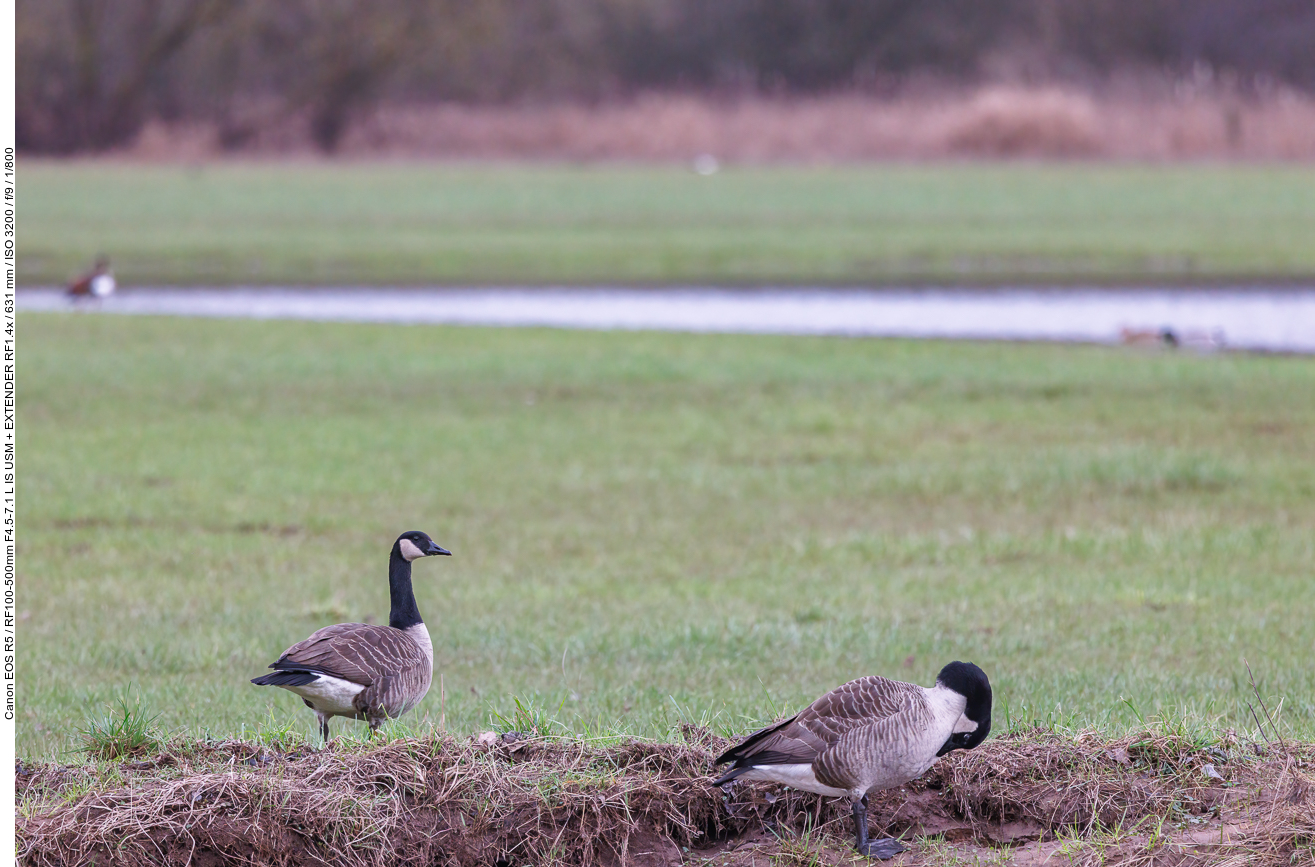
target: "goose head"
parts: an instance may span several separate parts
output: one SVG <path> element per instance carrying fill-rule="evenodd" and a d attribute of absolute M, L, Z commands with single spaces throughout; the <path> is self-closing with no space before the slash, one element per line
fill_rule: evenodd
<path fill-rule="evenodd" d="M 409 562 L 426 556 L 443 555 L 450 556 L 451 552 L 439 546 L 426 534 L 420 531 L 408 531 L 401 534 L 396 541 L 393 550 L 394 554 Z"/>
<path fill-rule="evenodd" d="M 945 666 L 937 677 L 937 685 L 958 693 L 966 699 L 965 709 L 956 722 L 951 735 L 937 753 L 940 757 L 956 749 L 972 749 L 984 741 L 990 732 L 991 720 L 992 693 L 988 678 L 976 664 L 955 661 Z"/>

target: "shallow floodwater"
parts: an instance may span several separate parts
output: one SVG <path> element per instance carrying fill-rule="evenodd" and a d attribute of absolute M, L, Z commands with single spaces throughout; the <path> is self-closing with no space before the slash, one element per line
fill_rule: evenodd
<path fill-rule="evenodd" d="M 310 289 L 272 288 L 194 289 L 129 289 L 102 301 L 73 303 L 56 289 L 19 290 L 19 311 L 80 310 L 88 313 L 475 325 L 716 332 L 1063 341 L 1106 343 L 1170 340 L 1184 346 L 1315 353 L 1315 288 L 1207 290 L 977 290 L 873 291 L 818 289 L 733 290 L 690 288 L 668 289 Z"/>

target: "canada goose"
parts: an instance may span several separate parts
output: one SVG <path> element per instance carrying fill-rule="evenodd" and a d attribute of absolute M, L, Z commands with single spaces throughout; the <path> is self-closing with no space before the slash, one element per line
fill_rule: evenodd
<path fill-rule="evenodd" d="M 110 263 L 107 257 L 102 256 L 97 259 L 93 268 L 70 283 L 67 288 L 67 294 L 74 298 L 82 297 L 105 298 L 112 294 L 116 287 L 116 282 L 110 267 Z"/>
<path fill-rule="evenodd" d="M 329 738 L 328 721 L 333 715 L 368 721 L 372 735 L 384 719 L 399 717 L 419 704 L 431 685 L 433 665 L 432 641 L 418 610 L 412 586 L 411 562 L 424 556 L 451 555 L 423 532 L 409 531 L 400 535 L 392 547 L 389 568 L 391 607 L 388 627 L 357 623 L 332 625 L 321 629 L 286 650 L 270 667 L 277 671 L 251 680 L 252 684 L 280 686 L 296 694 L 316 713 L 324 742 Z"/>
<path fill-rule="evenodd" d="M 866 811 L 869 792 L 895 787 L 921 776 L 939 757 L 957 749 L 973 749 L 989 735 L 992 695 L 989 680 L 975 664 L 956 661 L 943 667 L 933 688 L 870 676 L 851 681 L 824 695 L 794 717 L 756 732 L 715 760 L 717 764 L 733 762 L 731 770 L 713 783 L 720 786 L 736 779 L 776 781 L 798 789 L 851 800 L 858 852 L 887 860 L 906 848 L 895 839 L 868 840 Z"/>

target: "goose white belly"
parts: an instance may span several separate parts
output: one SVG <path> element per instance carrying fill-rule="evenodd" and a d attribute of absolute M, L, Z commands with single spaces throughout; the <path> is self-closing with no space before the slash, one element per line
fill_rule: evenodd
<path fill-rule="evenodd" d="M 333 716 L 357 717 L 358 713 L 352 700 L 364 689 L 363 685 L 321 673 L 314 682 L 304 685 L 283 687 L 303 698 L 318 713 Z"/>
<path fill-rule="evenodd" d="M 738 777 L 744 780 L 759 780 L 777 782 L 798 790 L 812 792 L 834 797 L 849 795 L 847 791 L 822 784 L 817 778 L 812 765 L 808 763 L 756 765 Z"/>
<path fill-rule="evenodd" d="M 115 291 L 116 285 L 114 277 L 108 274 L 101 274 L 94 277 L 90 280 L 89 288 L 90 292 L 94 297 L 101 298 L 107 297 Z"/>

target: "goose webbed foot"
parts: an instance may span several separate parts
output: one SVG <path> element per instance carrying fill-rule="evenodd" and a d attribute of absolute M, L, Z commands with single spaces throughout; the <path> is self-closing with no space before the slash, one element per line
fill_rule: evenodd
<path fill-rule="evenodd" d="M 888 860 L 905 851 L 906 847 L 898 841 L 892 838 L 884 838 L 876 840 L 870 840 L 868 836 L 867 815 L 868 798 L 865 793 L 861 798 L 852 801 L 852 805 L 856 839 L 856 848 L 858 853 L 866 857 L 873 857 L 883 860 Z"/>
<path fill-rule="evenodd" d="M 859 854 L 872 858 L 883 860 L 888 860 L 907 850 L 906 846 L 891 837 L 875 840 L 868 840 L 863 845 L 856 847 Z"/>

